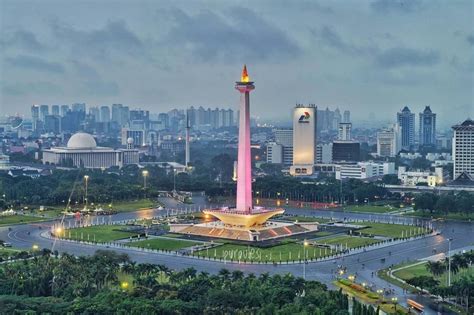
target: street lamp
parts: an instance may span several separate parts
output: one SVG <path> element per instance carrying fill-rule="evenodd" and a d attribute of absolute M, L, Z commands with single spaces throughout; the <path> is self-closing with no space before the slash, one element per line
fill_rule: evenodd
<path fill-rule="evenodd" d="M 392 300 L 391 298 L 393 305 L 394 303 L 394 309 L 396 310 L 398 298 L 396 297 L 392 297 Z"/>
<path fill-rule="evenodd" d="M 303 243 L 303 279 L 306 279 L 306 246 L 310 245 L 309 244 L 306 239 L 305 239 Z"/>
<path fill-rule="evenodd" d="M 39 246 L 35 244 L 32 246 L 32 250 L 35 251 L 37 251 L 39 248 Z"/>
<path fill-rule="evenodd" d="M 87 210 L 88 196 L 88 184 L 89 176 L 87 175 L 84 176 L 85 186 L 85 210 Z"/>
<path fill-rule="evenodd" d="M 451 248 L 451 243 L 453 239 L 451 238 L 446 239 L 448 240 L 448 287 L 452 286 L 451 285 L 451 252 L 450 254 Z"/>
<path fill-rule="evenodd" d="M 144 190 L 146 190 L 147 186 L 147 184 L 146 179 L 149 174 L 148 170 L 144 170 L 143 169 L 142 174 L 144 181 Z"/>
<path fill-rule="evenodd" d="M 353 275 L 349 275 L 348 277 L 348 281 L 349 280 L 353 282 L 355 280 L 355 276 Z"/>

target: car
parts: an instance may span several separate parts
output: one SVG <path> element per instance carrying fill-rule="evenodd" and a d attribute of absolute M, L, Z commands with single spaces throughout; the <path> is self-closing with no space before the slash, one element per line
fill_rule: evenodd
<path fill-rule="evenodd" d="M 3 245 L 3 247 L 12 247 L 12 244 L 8 242 L 4 242 Z"/>

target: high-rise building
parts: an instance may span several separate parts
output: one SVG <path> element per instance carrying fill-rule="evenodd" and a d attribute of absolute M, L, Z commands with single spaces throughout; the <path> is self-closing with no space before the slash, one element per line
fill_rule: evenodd
<path fill-rule="evenodd" d="M 85 113 L 86 111 L 86 104 L 84 103 L 75 103 L 70 107 L 72 107 L 72 111 L 78 112 L 81 111 Z"/>
<path fill-rule="evenodd" d="M 112 121 L 116 122 L 119 126 L 124 127 L 128 125 L 130 116 L 130 111 L 128 106 L 124 106 L 121 104 L 113 104 L 112 107 Z"/>
<path fill-rule="evenodd" d="M 348 123 L 351 122 L 350 119 L 350 112 L 349 110 L 345 110 L 343 113 L 343 121 L 344 123 Z"/>
<path fill-rule="evenodd" d="M 296 105 L 293 112 L 293 165 L 290 169 L 290 175 L 313 175 L 313 166 L 316 162 L 317 129 L 316 116 L 317 109 L 315 105 L 311 104 L 307 106 L 301 105 Z"/>
<path fill-rule="evenodd" d="M 69 110 L 69 106 L 67 105 L 61 105 L 61 116 L 64 117 Z"/>
<path fill-rule="evenodd" d="M 39 105 L 33 105 L 31 108 L 32 126 L 33 131 L 37 131 L 38 127 L 39 115 Z"/>
<path fill-rule="evenodd" d="M 432 147 L 436 146 L 436 114 L 431 111 L 430 106 L 426 106 L 423 112 L 419 114 L 419 142 L 420 146 L 432 146 Z"/>
<path fill-rule="evenodd" d="M 332 148 L 332 158 L 333 162 L 355 162 L 360 161 L 360 143 L 353 141 L 334 141 Z"/>
<path fill-rule="evenodd" d="M 60 128 L 61 120 L 59 116 L 55 115 L 47 115 L 45 118 L 44 127 L 44 131 L 52 133 L 57 134 L 61 131 Z"/>
<path fill-rule="evenodd" d="M 324 144 L 318 144 L 317 147 L 317 163 L 320 164 L 327 164 L 332 163 L 332 148 L 333 144 L 331 143 L 328 143 Z"/>
<path fill-rule="evenodd" d="M 391 128 L 385 129 L 377 133 L 377 155 L 383 157 L 394 157 L 400 152 L 401 148 L 401 129 L 397 122 Z"/>
<path fill-rule="evenodd" d="M 275 142 L 268 143 L 267 148 L 267 162 L 270 163 L 289 165 L 293 164 L 293 129 L 275 129 L 274 134 Z"/>
<path fill-rule="evenodd" d="M 338 140 L 346 141 L 350 141 L 351 139 L 351 134 L 352 124 L 350 123 L 339 123 L 338 134 Z"/>
<path fill-rule="evenodd" d="M 47 105 L 40 105 L 39 112 L 39 119 L 44 122 L 47 115 L 49 115 L 49 106 Z"/>
<path fill-rule="evenodd" d="M 100 107 L 100 121 L 106 123 L 110 122 L 110 110 L 109 106 L 105 106 L 105 105 Z"/>
<path fill-rule="evenodd" d="M 99 107 L 95 106 L 96 107 L 90 107 L 89 110 L 89 114 L 94 117 L 95 122 L 99 122 L 100 120 L 100 112 Z"/>
<path fill-rule="evenodd" d="M 415 137 L 415 114 L 411 112 L 409 108 L 406 105 L 401 112 L 397 113 L 397 121 L 401 128 L 402 137 L 402 148 L 408 150 L 414 145 Z"/>
<path fill-rule="evenodd" d="M 59 116 L 60 114 L 60 106 L 58 105 L 52 105 L 51 110 L 52 115 Z"/>
<path fill-rule="evenodd" d="M 466 173 L 469 177 L 474 178 L 474 121 L 470 119 L 466 119 L 463 123 L 453 126 L 452 128 L 454 131 L 452 144 L 453 146 L 453 151 L 454 169 L 453 176 L 455 180 L 458 177 L 463 173 Z"/>

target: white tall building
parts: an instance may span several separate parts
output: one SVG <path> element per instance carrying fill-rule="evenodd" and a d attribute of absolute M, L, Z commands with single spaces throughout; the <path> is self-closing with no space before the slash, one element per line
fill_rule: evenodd
<path fill-rule="evenodd" d="M 339 123 L 338 134 L 338 140 L 349 141 L 351 140 L 351 134 L 352 124 L 350 123 Z"/>
<path fill-rule="evenodd" d="M 454 131 L 452 144 L 453 148 L 454 171 L 453 174 L 454 179 L 455 179 L 464 172 L 472 178 L 474 178 L 474 121 L 470 119 L 466 119 L 462 124 L 456 125 L 452 127 Z"/>
<path fill-rule="evenodd" d="M 317 145 L 317 149 L 316 160 L 317 164 L 325 164 L 332 163 L 332 155 L 333 145 L 332 143 L 328 143 L 326 144 L 319 144 Z"/>
<path fill-rule="evenodd" d="M 377 133 L 377 155 L 384 157 L 394 157 L 400 152 L 401 148 L 401 129 L 398 123 L 395 123 L 391 128 L 383 130 Z"/>
<path fill-rule="evenodd" d="M 315 105 L 310 105 L 306 106 L 298 105 L 294 108 L 293 117 L 293 165 L 290 169 L 290 175 L 313 175 L 313 167 L 316 162 L 316 146 L 317 142 L 316 115 L 317 109 Z"/>
<path fill-rule="evenodd" d="M 402 185 L 409 186 L 415 186 L 422 183 L 426 184 L 432 187 L 440 185 L 444 182 L 444 173 L 442 167 L 436 167 L 434 172 L 418 170 L 408 171 L 406 167 L 400 166 L 398 169 L 398 179 L 401 181 Z"/>

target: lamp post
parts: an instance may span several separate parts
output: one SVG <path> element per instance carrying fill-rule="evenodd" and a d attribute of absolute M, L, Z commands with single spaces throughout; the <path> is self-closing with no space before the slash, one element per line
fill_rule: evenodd
<path fill-rule="evenodd" d="M 143 178 L 144 182 L 144 187 L 145 199 L 146 197 L 147 181 L 146 182 L 147 178 L 147 177 L 149 174 L 148 170 L 143 170 L 142 173 Z"/>
<path fill-rule="evenodd" d="M 306 277 L 306 247 L 308 244 L 308 243 L 305 238 L 303 245 L 303 278 L 305 281 Z"/>
<path fill-rule="evenodd" d="M 450 254 L 451 248 L 451 243 L 453 239 L 452 238 L 448 238 L 448 287 L 452 286 L 451 285 L 451 252 Z"/>
<path fill-rule="evenodd" d="M 89 177 L 88 175 L 84 175 L 85 187 L 85 208 L 87 211 L 88 197 L 88 183 Z"/>
<path fill-rule="evenodd" d="M 393 305 L 394 303 L 394 308 L 396 312 L 398 299 L 397 297 L 392 297 L 392 300 L 391 298 Z"/>

